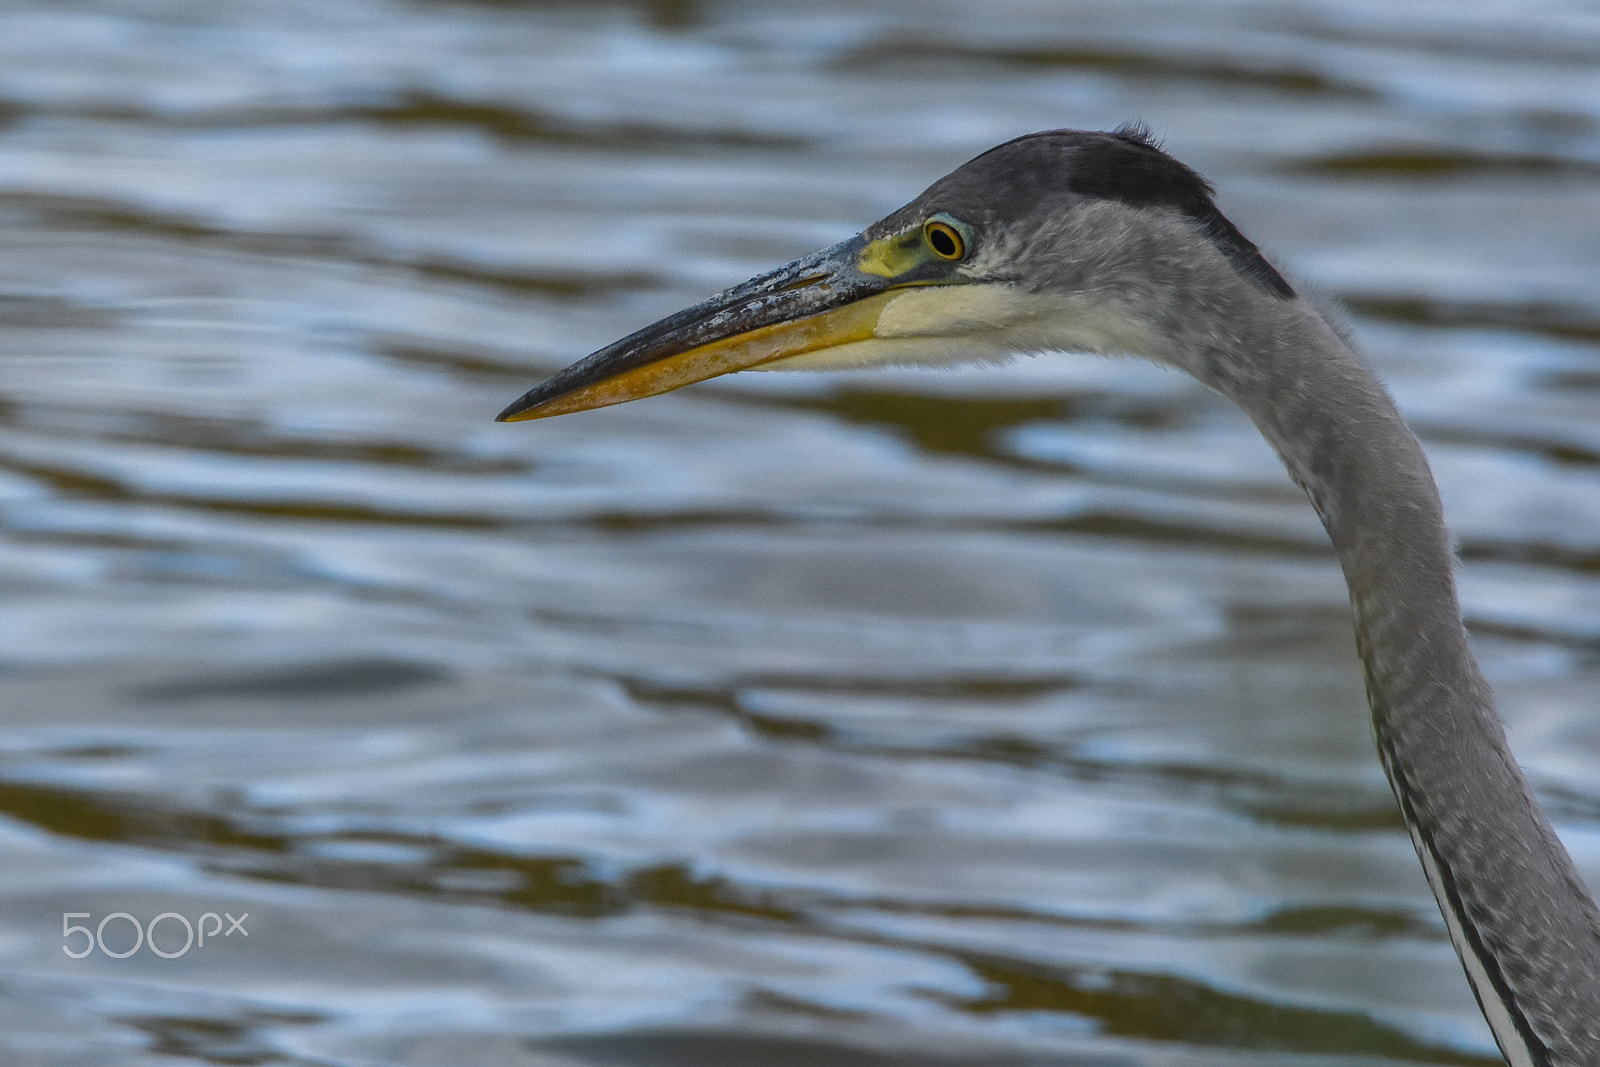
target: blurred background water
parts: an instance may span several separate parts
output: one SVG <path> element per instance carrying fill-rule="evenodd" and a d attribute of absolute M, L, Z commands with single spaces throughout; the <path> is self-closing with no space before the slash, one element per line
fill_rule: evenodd
<path fill-rule="evenodd" d="M 742 375 L 622 408 L 513 427 L 491 416 L 547 372 L 715 289 L 849 235 L 989 145 L 1030 130 L 1142 120 L 1218 185 L 1224 210 L 1293 272 L 1337 298 L 1431 453 L 1461 549 L 1465 611 L 1520 756 L 1591 884 L 1600 881 L 1600 13 L 1589 3 L 1168 2 L 528 3 L 458 0 L 14 0 L 0 14 L 0 1060 L 7 1064 L 988 1065 L 1488 1064 L 1497 1062 L 1373 755 L 1341 578 L 1313 514 L 1241 414 L 1188 380 L 1144 364 L 1060 355 L 950 374 Z M 202 915 L 248 916 L 223 937 Z M 185 921 L 211 937 L 184 950 Z"/>

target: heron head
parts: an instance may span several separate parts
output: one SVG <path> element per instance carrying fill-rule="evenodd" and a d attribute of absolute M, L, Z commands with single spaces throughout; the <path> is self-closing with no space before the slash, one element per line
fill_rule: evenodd
<path fill-rule="evenodd" d="M 742 369 L 826 369 L 897 364 L 940 364 L 1003 359 L 1016 352 L 1047 350 L 1124 351 L 1169 359 L 1163 320 L 1186 272 L 1208 269 L 1263 296 L 1292 299 L 1293 290 L 1213 204 L 1207 182 L 1162 151 L 1139 126 L 1108 133 L 1061 130 L 1028 135 L 991 149 L 935 183 L 916 199 L 847 240 L 719 293 L 601 349 L 527 392 L 498 415 L 499 421 L 521 421 L 625 402 Z"/>

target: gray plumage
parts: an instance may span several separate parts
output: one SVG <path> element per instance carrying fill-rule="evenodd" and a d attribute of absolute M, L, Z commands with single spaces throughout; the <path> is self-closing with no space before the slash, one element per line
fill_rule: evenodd
<path fill-rule="evenodd" d="M 857 237 L 725 292 L 600 351 L 526 394 L 500 416 L 513 420 L 614 403 L 749 366 L 845 366 L 1000 358 L 1013 351 L 1073 350 L 1136 354 L 1183 369 L 1243 408 L 1308 495 L 1332 540 L 1347 580 L 1379 754 L 1473 991 L 1511 1067 L 1600 1067 L 1600 914 L 1509 752 L 1493 696 L 1469 649 L 1454 583 L 1452 552 L 1438 493 L 1424 454 L 1385 390 L 1326 316 L 1301 296 L 1216 207 L 1204 179 L 1160 150 L 1141 128 L 1111 132 L 1054 131 L 1018 138 L 975 159 Z M 830 335 L 830 315 L 849 319 Z"/>

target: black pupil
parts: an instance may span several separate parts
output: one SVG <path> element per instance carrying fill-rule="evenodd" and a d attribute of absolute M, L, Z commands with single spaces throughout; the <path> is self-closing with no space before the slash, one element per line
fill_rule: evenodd
<path fill-rule="evenodd" d="M 958 245 L 952 234 L 944 227 L 931 227 L 929 234 L 929 242 L 937 253 L 946 257 L 953 257 L 958 254 Z"/>

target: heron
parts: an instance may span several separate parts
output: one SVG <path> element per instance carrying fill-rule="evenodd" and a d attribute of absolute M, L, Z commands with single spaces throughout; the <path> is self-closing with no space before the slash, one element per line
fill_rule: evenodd
<path fill-rule="evenodd" d="M 1335 316 L 1296 288 L 1216 206 L 1213 187 L 1135 123 L 1110 132 L 1054 130 L 1025 135 L 990 149 L 935 182 L 914 200 L 849 239 L 737 285 L 627 336 L 562 370 L 506 407 L 498 421 L 535 419 L 625 402 L 743 369 L 828 369 L 1002 361 L 1019 352 L 1068 351 L 1140 356 L 1184 371 L 1242 408 L 1304 491 L 1331 539 L 1346 580 L 1377 750 L 1430 887 L 1481 1011 L 1510 1067 L 1600 1066 L 1600 913 L 1510 751 L 1494 696 L 1470 650 L 1455 586 L 1453 549 L 1434 480 L 1421 446 Z"/>

